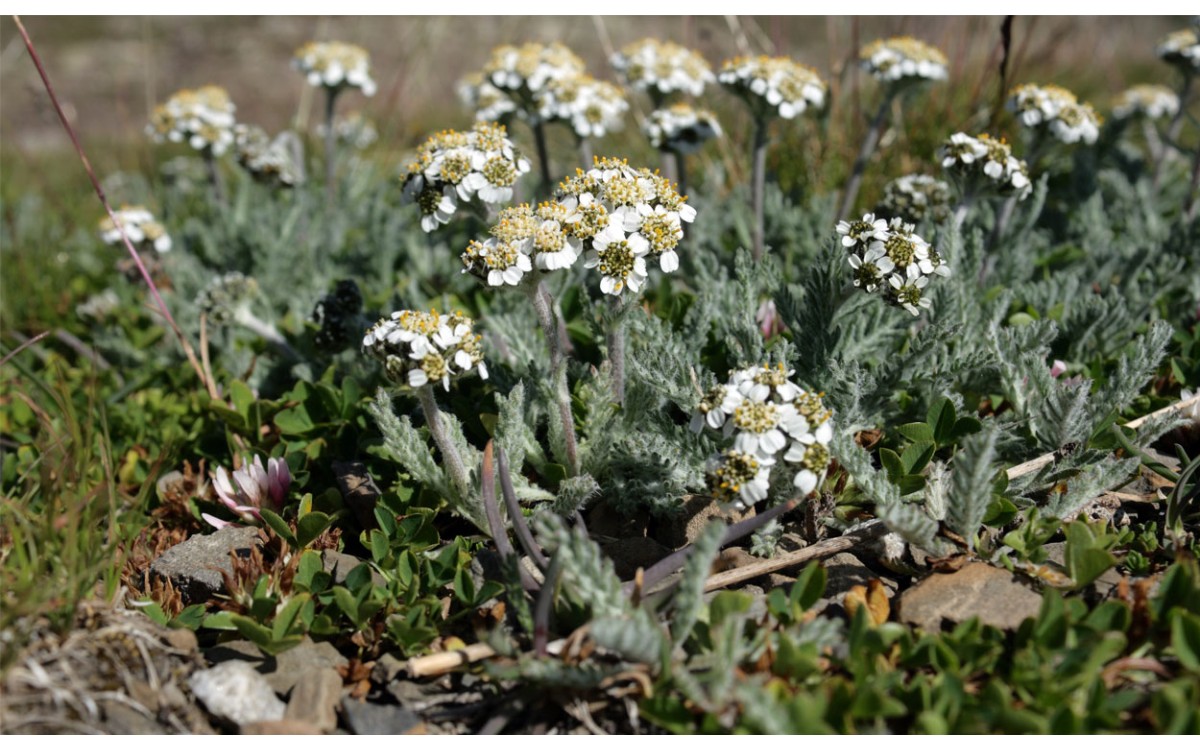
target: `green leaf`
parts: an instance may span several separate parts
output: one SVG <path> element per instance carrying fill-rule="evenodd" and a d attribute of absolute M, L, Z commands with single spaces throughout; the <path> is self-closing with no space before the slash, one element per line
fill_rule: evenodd
<path fill-rule="evenodd" d="M 898 432 L 909 440 L 915 443 L 934 443 L 934 433 L 933 429 L 929 424 L 922 422 L 915 422 L 901 425 L 897 428 Z"/>
<path fill-rule="evenodd" d="M 254 395 L 249 386 L 239 380 L 234 380 L 230 386 L 229 391 L 229 395 L 234 408 L 238 414 L 242 416 L 246 423 L 250 425 L 250 409 L 256 400 Z"/>
<path fill-rule="evenodd" d="M 290 527 L 284 519 L 272 510 L 264 508 L 259 510 L 264 522 L 282 539 L 293 549 L 300 549 L 302 546 L 298 542 Z"/>
<path fill-rule="evenodd" d="M 333 522 L 334 518 L 323 513 L 314 511 L 300 518 L 297 523 L 296 540 L 298 547 L 306 547 L 324 532 Z"/>
<path fill-rule="evenodd" d="M 900 457 L 906 475 L 918 475 L 928 464 L 934 454 L 936 446 L 931 442 L 926 443 L 914 443 L 904 450 Z"/>
<path fill-rule="evenodd" d="M 389 539 L 384 532 L 378 529 L 371 529 L 369 536 L 369 546 L 373 561 L 378 564 L 385 559 L 390 551 Z"/>
<path fill-rule="evenodd" d="M 714 627 L 732 615 L 748 612 L 753 602 L 753 597 L 745 593 L 732 591 L 721 591 L 715 596 L 710 604 L 709 613 L 709 622 Z"/>
<path fill-rule="evenodd" d="M 951 400 L 945 396 L 932 403 L 927 413 L 926 421 L 933 431 L 933 439 L 939 445 L 945 445 L 952 442 L 954 429 L 957 419 L 955 409 Z"/>
<path fill-rule="evenodd" d="M 303 607 L 308 603 L 310 597 L 307 593 L 294 595 L 276 616 L 272 624 L 272 637 L 275 641 L 279 641 L 289 634 Z"/>
<path fill-rule="evenodd" d="M 200 627 L 204 620 L 206 612 L 206 608 L 204 604 L 194 604 L 185 608 L 169 622 L 169 626 L 173 628 L 183 628 L 194 630 Z"/>
<path fill-rule="evenodd" d="M 351 592 L 346 588 L 342 586 L 334 586 L 332 590 L 334 595 L 334 599 L 339 609 L 353 622 L 357 625 L 358 621 L 358 604 L 357 600 Z"/>
<path fill-rule="evenodd" d="M 1194 673 L 1200 673 L 1200 618 L 1182 610 L 1175 609 L 1171 617 L 1171 644 L 1176 656 L 1182 665 Z"/>
<path fill-rule="evenodd" d="M 207 615 L 202 622 L 202 627 L 214 630 L 234 630 L 237 629 L 232 619 L 233 615 L 231 612 L 223 611 Z"/>
<path fill-rule="evenodd" d="M 454 580 L 454 592 L 459 601 L 465 605 L 470 606 L 474 604 L 476 592 L 474 582 L 471 577 L 469 571 L 464 567 L 460 567 L 456 572 Z"/>
<path fill-rule="evenodd" d="M 273 421 L 277 428 L 285 435 L 304 435 L 314 430 L 316 426 L 310 417 L 307 408 L 303 403 L 294 407 L 283 410 L 276 414 Z"/>
<path fill-rule="evenodd" d="M 240 634 L 265 651 L 271 648 L 274 644 L 272 633 L 268 628 L 248 617 L 236 614 L 231 614 L 230 619 Z"/>
<path fill-rule="evenodd" d="M 807 566 L 793 584 L 789 597 L 793 605 L 799 608 L 800 613 L 806 611 L 811 607 L 823 596 L 827 582 L 827 573 L 824 567 L 820 562 L 814 561 Z"/>
<path fill-rule="evenodd" d="M 896 482 L 905 475 L 904 465 L 898 454 L 887 448 L 880 448 L 879 453 L 881 463 L 886 471 L 889 481 Z"/>
<path fill-rule="evenodd" d="M 1081 522 L 1075 522 L 1065 525 L 1066 543 L 1065 561 L 1068 573 L 1078 589 L 1089 584 L 1118 562 L 1110 552 L 1098 545 L 1097 539 L 1088 524 Z"/>
<path fill-rule="evenodd" d="M 150 600 L 146 605 L 139 608 L 141 612 L 158 625 L 163 626 L 167 625 L 169 619 L 159 604 Z"/>
<path fill-rule="evenodd" d="M 315 575 L 320 572 L 323 572 L 323 564 L 320 553 L 312 550 L 305 550 L 301 555 L 294 580 L 295 584 L 311 591 Z"/>

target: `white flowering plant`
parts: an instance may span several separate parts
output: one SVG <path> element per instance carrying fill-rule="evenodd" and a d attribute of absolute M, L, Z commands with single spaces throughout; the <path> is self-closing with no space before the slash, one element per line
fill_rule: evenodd
<path fill-rule="evenodd" d="M 365 96 L 372 97 L 376 92 L 377 86 L 370 73 L 370 60 L 368 52 L 360 46 L 337 41 L 325 42 L 311 41 L 297 49 L 293 58 L 293 66 L 304 75 L 307 82 L 313 86 L 336 90 L 358 88 Z"/>
<path fill-rule="evenodd" d="M 156 221 L 152 213 L 142 205 L 126 205 L 113 212 L 129 240 L 138 250 L 152 249 L 158 253 L 165 253 L 172 249 L 172 241 L 162 224 Z M 120 230 L 114 222 L 112 217 L 106 216 L 99 221 L 99 232 L 101 240 L 108 245 L 119 246 L 123 244 Z"/>
<path fill-rule="evenodd" d="M 235 106 L 224 88 L 212 84 L 196 89 L 186 89 L 176 92 L 165 102 L 155 107 L 146 132 L 157 142 L 187 143 L 192 149 L 214 156 L 221 156 L 234 145 Z"/>
<path fill-rule="evenodd" d="M 1079 101 L 1073 93 L 1059 86 L 1049 85 L 1024 84 L 1011 90 L 1007 103 L 1008 109 L 1015 114 L 1022 125 L 1038 133 L 1047 133 L 1064 144 L 1084 143 L 1090 145 L 1095 143 L 1098 137 L 1102 119 L 1088 103 Z"/>
<path fill-rule="evenodd" d="M 611 63 L 627 86 L 635 90 L 646 92 L 658 106 L 675 95 L 701 96 L 706 86 L 717 81 L 710 65 L 699 53 L 673 42 L 647 38 L 625 46 L 611 57 Z"/>
<path fill-rule="evenodd" d="M 1112 115 L 1114 119 L 1122 120 L 1140 117 L 1152 120 L 1174 117 L 1179 111 L 1180 104 L 1178 95 L 1167 86 L 1151 84 L 1141 84 L 1130 88 L 1120 93 L 1114 101 L 1112 108 Z"/>
<path fill-rule="evenodd" d="M 439 384 L 449 391 L 451 382 L 473 373 L 486 380 L 488 375 L 480 343 L 481 337 L 474 332 L 474 321 L 458 313 L 440 314 L 435 311 L 428 312 L 403 310 L 381 319 L 365 333 L 362 343 L 363 352 L 382 364 L 387 377 L 396 384 L 413 388 Z"/>
<path fill-rule="evenodd" d="M 919 315 L 922 308 L 929 308 L 931 303 L 924 290 L 934 276 L 950 276 L 950 269 L 935 248 L 915 232 L 915 226 L 898 217 L 888 220 L 867 213 L 861 220 L 839 222 L 836 229 L 841 245 L 848 253 L 847 262 L 853 270 L 853 285 L 868 293 L 880 293 L 889 304 L 903 308 L 915 316 Z"/>
<path fill-rule="evenodd" d="M 801 64 L 787 57 L 741 56 L 727 61 L 722 65 L 717 77 L 721 84 L 748 104 L 756 118 L 777 117 L 790 120 L 810 110 L 822 110 L 826 104 L 827 86 L 815 69 Z"/>
<path fill-rule="evenodd" d="M 420 211 L 422 230 L 431 232 L 450 221 L 460 204 L 474 201 L 490 207 L 512 200 L 514 185 L 521 176 L 530 171 L 530 163 L 512 143 L 504 126 L 493 123 L 478 123 L 468 132 L 447 130 L 430 137 L 418 150 L 415 160 L 411 161 L 403 178 L 403 195 L 406 202 L 416 203 Z"/>
<path fill-rule="evenodd" d="M 654 148 L 683 154 L 696 152 L 708 140 L 721 136 L 722 132 L 719 122 L 715 114 L 709 110 L 698 108 L 686 103 L 677 103 L 651 112 L 644 122 L 643 131 Z"/>
<path fill-rule="evenodd" d="M 1187 76 L 1195 75 L 1200 69 L 1200 30 L 1194 27 L 1174 31 L 1159 41 L 1156 47 L 1157 54 L 1164 61 L 1176 67 Z"/>
<path fill-rule="evenodd" d="M 860 65 L 880 83 L 891 86 L 903 86 L 932 81 L 945 81 L 948 77 L 948 62 L 945 54 L 935 47 L 912 37 L 904 36 L 877 40 L 864 47 L 860 52 Z"/>
<path fill-rule="evenodd" d="M 938 156 L 942 166 L 960 185 L 960 190 L 965 194 L 983 194 L 994 192 L 1003 195 L 1015 195 L 1022 200 L 1033 190 L 1026 164 L 1013 155 L 1011 147 L 1003 140 L 984 134 L 973 136 L 959 131 L 948 138 L 939 149 Z"/>
<path fill-rule="evenodd" d="M 906 222 L 917 224 L 926 221 L 939 224 L 951 216 L 953 197 L 951 187 L 947 182 L 926 174 L 908 174 L 893 180 L 886 184 L 876 213 L 903 218 Z"/>
<path fill-rule="evenodd" d="M 288 188 L 294 187 L 304 179 L 302 158 L 297 159 L 297 151 L 302 156 L 302 148 L 294 134 L 287 132 L 280 134 L 273 139 L 260 127 L 239 123 L 235 128 L 235 150 L 238 162 L 255 180 L 271 185 Z"/>

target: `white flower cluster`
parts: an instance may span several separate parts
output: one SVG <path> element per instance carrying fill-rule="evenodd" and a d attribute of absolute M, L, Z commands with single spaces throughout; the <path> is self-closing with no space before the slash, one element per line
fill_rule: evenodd
<path fill-rule="evenodd" d="M 946 56 L 938 49 L 926 43 L 908 36 L 877 40 L 863 48 L 860 53 L 860 65 L 878 81 L 889 84 L 913 83 L 930 80 L 947 80 L 948 74 Z"/>
<path fill-rule="evenodd" d="M 518 106 L 510 95 L 487 80 L 482 73 L 473 73 L 462 79 L 457 86 L 458 96 L 466 106 L 475 111 L 475 120 L 487 122 L 506 122 L 510 116 L 517 112 Z"/>
<path fill-rule="evenodd" d="M 240 124 L 235 127 L 235 141 L 237 160 L 256 180 L 268 184 L 284 187 L 293 187 L 303 181 L 293 153 L 293 144 L 300 145 L 293 134 L 283 133 L 272 140 L 264 130 L 257 126 Z"/>
<path fill-rule="evenodd" d="M 682 153 L 692 153 L 699 149 L 706 140 L 720 136 L 722 131 L 715 115 L 709 110 L 695 108 L 686 103 L 678 103 L 665 108 L 654 110 L 646 119 L 643 129 L 654 148 Z"/>
<path fill-rule="evenodd" d="M 305 75 L 308 83 L 316 87 L 324 87 L 335 90 L 347 87 L 358 87 L 366 97 L 373 96 L 376 91 L 376 84 L 370 75 L 369 53 L 360 46 L 339 42 L 309 42 L 296 51 L 292 65 Z"/>
<path fill-rule="evenodd" d="M 498 222 L 490 231 L 492 236 L 483 242 L 472 241 L 462 256 L 465 273 L 471 273 L 485 280 L 489 286 L 518 285 L 526 273 L 536 267 L 544 272 L 572 267 L 582 253 L 582 241 L 572 233 L 571 221 L 577 223 L 584 218 L 571 212 L 559 202 L 544 202 L 535 209 L 526 203 L 499 211 Z"/>
<path fill-rule="evenodd" d="M 649 92 L 656 100 L 674 94 L 701 95 L 706 85 L 714 83 L 716 79 L 709 64 L 700 54 L 678 44 L 648 38 L 628 45 L 612 56 L 611 63 L 628 86 L 636 90 Z"/>
<path fill-rule="evenodd" d="M 1200 72 L 1200 32 L 1194 27 L 1173 32 L 1159 42 L 1156 50 L 1159 57 L 1170 64 L 1178 66 L 1186 72 Z"/>
<path fill-rule="evenodd" d="M 443 315 L 434 311 L 428 312 L 406 310 L 393 312 L 389 317 L 380 320 L 365 333 L 362 350 L 383 364 L 387 375 L 393 382 L 415 388 L 440 382 L 447 391 L 451 382 L 473 371 L 486 380 L 488 374 L 480 344 L 481 337 L 473 332 L 473 320 L 458 313 Z"/>
<path fill-rule="evenodd" d="M 198 151 L 206 151 L 215 156 L 221 156 L 234 142 L 235 107 L 224 88 L 210 85 L 193 90 L 187 89 L 177 92 L 153 111 L 147 133 L 157 142 L 185 142 Z"/>
<path fill-rule="evenodd" d="M 776 114 L 785 119 L 791 119 L 805 112 L 810 107 L 821 109 L 824 105 L 827 86 L 814 69 L 798 63 L 786 57 L 747 57 L 743 56 L 724 62 L 718 77 L 719 82 L 746 101 L 758 116 Z"/>
<path fill-rule="evenodd" d="M 950 217 L 952 198 L 950 184 L 926 174 L 909 174 L 889 182 L 884 189 L 884 194 L 880 204 L 880 212 L 893 216 L 898 216 L 913 224 L 928 220 L 937 224 Z"/>
<path fill-rule="evenodd" d="M 172 247 L 172 241 L 162 225 L 154 219 L 153 214 L 141 205 L 124 206 L 113 212 L 131 243 L 138 249 L 152 248 L 159 253 L 169 252 Z M 120 231 L 110 216 L 106 216 L 99 221 L 99 231 L 102 241 L 109 245 L 123 245 Z"/>
<path fill-rule="evenodd" d="M 621 89 L 610 83 L 598 80 L 588 75 L 580 75 L 556 81 L 545 89 L 539 105 L 539 116 L 544 122 L 561 121 L 569 124 L 579 138 L 602 137 L 608 132 L 620 129 L 629 106 Z"/>
<path fill-rule="evenodd" d="M 1009 95 L 1008 108 L 1015 113 L 1022 124 L 1031 128 L 1044 128 L 1060 141 L 1067 144 L 1082 142 L 1091 145 L 1098 139 L 1101 120 L 1090 104 L 1079 102 L 1073 93 L 1056 85 L 1039 86 L 1032 83 L 1016 87 Z"/>
<path fill-rule="evenodd" d="M 792 484 L 805 496 L 817 487 L 830 462 L 829 444 L 833 437 L 832 414 L 822 403 L 820 394 L 807 392 L 788 379 L 793 373 L 778 365 L 772 367 L 763 365 L 734 371 L 726 384 L 716 386 L 703 396 L 690 426 L 696 433 L 707 427 L 733 437 L 733 446 L 711 460 L 708 471 L 709 488 L 716 499 L 744 509 L 766 498 L 770 482 L 770 472 L 780 459 L 796 468 Z"/>
<path fill-rule="evenodd" d="M 1023 200 L 1032 190 L 1026 163 L 1014 157 L 1008 144 L 1002 140 L 997 140 L 985 134 L 975 137 L 960 132 L 952 135 L 939 150 L 938 155 L 943 167 L 957 177 L 967 182 L 966 193 L 989 187 L 997 189 L 1004 194 L 1016 194 Z"/>
<path fill-rule="evenodd" d="M 624 159 L 596 158 L 592 169 L 563 181 L 557 190 L 557 198 L 562 207 L 563 225 L 587 253 L 585 267 L 598 269 L 601 275 L 600 289 L 603 293 L 619 296 L 627 289 L 637 294 L 647 277 L 646 260 L 657 256 L 662 272 L 673 272 L 680 265 L 676 248 L 683 235 L 682 222 L 693 222 L 696 212 L 677 191 L 671 181 L 647 169 L 633 169 Z"/>
<path fill-rule="evenodd" d="M 1113 106 L 1113 118 L 1124 119 L 1139 116 L 1154 120 L 1164 117 L 1172 117 L 1179 112 L 1180 103 L 1178 95 L 1167 86 L 1157 85 L 1137 85 L 1126 90 L 1118 96 Z"/>
<path fill-rule="evenodd" d="M 459 201 L 468 202 L 476 198 L 488 205 L 503 203 L 512 199 L 514 185 L 519 177 L 530 170 L 530 164 L 513 145 L 504 127 L 493 123 L 477 123 L 471 131 L 463 132 L 447 130 L 430 137 L 419 149 L 404 178 L 404 197 L 406 201 L 417 203 L 420 209 L 422 230 L 429 232 L 448 222 L 457 210 Z"/>
<path fill-rule="evenodd" d="M 853 270 L 855 286 L 869 293 L 880 292 L 888 303 L 905 309 L 915 316 L 919 314 L 921 308 L 930 308 L 931 302 L 922 292 L 934 275 L 946 277 L 950 275 L 950 269 L 933 246 L 915 233 L 915 226 L 895 217 L 889 221 L 867 213 L 860 221 L 840 221 L 836 228 L 842 245 L 848 253 L 848 262 Z"/>
<path fill-rule="evenodd" d="M 460 95 L 477 109 L 476 118 L 480 120 L 497 120 L 506 115 L 513 113 L 531 122 L 541 122 L 544 98 L 549 88 L 558 83 L 584 75 L 585 64 L 567 47 L 559 43 L 544 44 L 528 43 L 520 46 L 505 45 L 495 48 L 480 74 L 468 77 L 459 86 Z"/>
<path fill-rule="evenodd" d="M 372 121 L 360 112 L 354 111 L 336 119 L 334 126 L 334 135 L 336 140 L 359 150 L 365 149 L 378 139 L 378 133 Z M 324 123 L 319 123 L 316 129 L 317 135 L 322 138 L 325 136 L 326 127 Z"/>

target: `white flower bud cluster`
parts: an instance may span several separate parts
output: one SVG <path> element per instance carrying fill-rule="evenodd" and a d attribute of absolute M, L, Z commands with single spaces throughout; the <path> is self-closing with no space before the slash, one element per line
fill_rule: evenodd
<path fill-rule="evenodd" d="M 612 56 L 611 63 L 628 87 L 641 91 L 647 91 L 657 98 L 678 94 L 701 96 L 706 85 L 717 81 L 710 66 L 700 54 L 678 44 L 648 38 L 628 45 Z"/>
<path fill-rule="evenodd" d="M 950 217 L 952 197 L 950 184 L 926 174 L 909 174 L 889 182 L 885 187 L 879 211 L 888 215 L 902 217 L 906 222 L 917 223 L 928 220 L 934 223 L 939 223 Z"/>
<path fill-rule="evenodd" d="M 939 150 L 938 155 L 943 167 L 956 177 L 966 182 L 965 191 L 972 192 L 985 188 L 995 189 L 1004 194 L 1017 194 L 1022 200 L 1033 190 L 1026 164 L 1013 156 L 1011 149 L 1005 141 L 992 138 L 984 133 L 976 138 L 960 131 L 952 135 Z"/>
<path fill-rule="evenodd" d="M 820 394 L 807 392 L 788 379 L 793 373 L 780 366 L 764 366 L 750 367 L 732 372 L 727 383 L 711 389 L 702 399 L 690 426 L 696 433 L 706 428 L 723 430 L 724 436 L 734 438 L 732 447 L 711 459 L 708 470 L 709 488 L 715 498 L 742 508 L 752 506 L 766 497 L 769 485 L 769 475 L 780 459 L 796 471 L 792 483 L 801 494 L 808 495 L 818 486 L 830 462 L 829 444 L 833 438 L 832 414 L 822 403 Z"/>
<path fill-rule="evenodd" d="M 827 86 L 815 70 L 785 57 L 743 57 L 732 58 L 724 63 L 718 76 L 718 81 L 747 102 L 758 116 L 776 114 L 785 119 L 791 119 L 803 113 L 811 107 L 819 109 L 824 106 Z"/>
<path fill-rule="evenodd" d="M 263 183 L 283 187 L 293 187 L 303 181 L 302 176 L 295 162 L 292 147 L 295 137 L 291 134 L 281 134 L 272 140 L 264 130 L 257 126 L 240 124 L 235 127 L 235 142 L 237 159 L 240 165 L 249 172 L 254 179 Z"/>
<path fill-rule="evenodd" d="M 720 136 L 722 132 L 716 116 L 709 110 L 696 108 L 686 103 L 680 103 L 655 110 L 648 116 L 644 124 L 644 130 L 652 146 L 658 149 L 674 151 L 680 153 L 692 153 L 699 149 L 706 140 Z"/>
<path fill-rule="evenodd" d="M 877 40 L 863 48 L 860 53 L 860 65 L 881 83 L 892 84 L 912 83 L 924 81 L 946 80 L 948 76 L 947 58 L 940 50 L 926 43 L 908 36 Z"/>
<path fill-rule="evenodd" d="M 172 247 L 172 241 L 162 225 L 154 219 L 153 214 L 141 205 L 124 206 L 113 212 L 131 243 L 139 250 L 145 250 L 151 248 L 160 253 L 169 252 Z M 106 216 L 99 221 L 99 231 L 102 241 L 109 245 L 123 245 L 120 231 L 111 217 Z"/>
<path fill-rule="evenodd" d="M 214 156 L 221 156 L 234 142 L 235 107 L 224 88 L 210 85 L 193 90 L 187 89 L 177 92 L 153 111 L 147 133 L 157 142 L 185 142 L 198 151 L 207 151 Z"/>
<path fill-rule="evenodd" d="M 517 112 L 518 106 L 510 95 L 487 80 L 482 73 L 473 73 L 461 80 L 456 89 L 461 101 L 469 108 L 475 111 L 475 120 L 485 122 L 506 122 L 510 116 Z"/>
<path fill-rule="evenodd" d="M 474 371 L 483 379 L 489 377 L 480 344 L 481 337 L 473 332 L 473 321 L 459 313 L 444 315 L 437 313 L 406 310 L 393 312 L 389 317 L 380 320 L 365 333 L 362 346 L 363 352 L 381 362 L 389 379 L 398 384 L 416 388 L 440 382 L 447 391 L 451 382 Z"/>
<path fill-rule="evenodd" d="M 600 289 L 603 293 L 619 296 L 627 289 L 637 294 L 647 277 L 646 259 L 657 257 L 662 272 L 674 272 L 680 265 L 676 248 L 683 235 L 682 223 L 694 221 L 696 212 L 678 192 L 671 181 L 647 169 L 633 169 L 624 159 L 596 158 L 592 169 L 563 181 L 558 188 L 557 197 L 563 213 L 562 224 L 587 252 L 585 267 L 598 269 L 601 275 Z"/>
<path fill-rule="evenodd" d="M 1165 117 L 1172 117 L 1178 113 L 1180 104 L 1178 95 L 1167 86 L 1159 85 L 1137 85 L 1126 90 L 1118 96 L 1113 106 L 1112 115 L 1118 119 L 1126 119 L 1136 117 L 1144 117 L 1151 120 L 1155 120 Z"/>
<path fill-rule="evenodd" d="M 378 133 L 374 123 L 360 112 L 353 111 L 337 119 L 334 124 L 334 134 L 337 141 L 348 145 L 358 150 L 366 149 L 378 139 Z M 319 123 L 316 129 L 317 136 L 323 138 L 325 135 L 326 127 L 324 123 Z"/>
<path fill-rule="evenodd" d="M 1200 72 L 1200 32 L 1194 27 L 1173 32 L 1159 42 L 1156 49 L 1158 56 L 1166 62 L 1181 68 L 1186 72 Z"/>
<path fill-rule="evenodd" d="M 1056 85 L 1041 86 L 1033 84 L 1026 84 L 1016 88 L 1009 94 L 1008 107 L 1025 127 L 1047 129 L 1056 139 L 1066 144 L 1082 143 L 1094 144 L 1098 137 L 1101 120 L 1090 104 L 1079 102 L 1073 93 Z"/>
<path fill-rule="evenodd" d="M 420 206 L 422 230 L 429 232 L 448 222 L 457 210 L 459 201 L 468 202 L 476 198 L 484 204 L 492 205 L 511 201 L 516 180 L 530 170 L 530 164 L 514 146 L 503 126 L 492 123 L 477 123 L 471 131 L 463 132 L 448 130 L 432 136 L 419 149 L 404 178 L 404 199 Z"/>
<path fill-rule="evenodd" d="M 630 107 L 621 89 L 612 84 L 584 74 L 555 81 L 546 87 L 539 101 L 539 116 L 543 122 L 561 121 L 569 124 L 579 138 L 602 137 L 608 132 L 621 129 L 624 116 Z"/>
<path fill-rule="evenodd" d="M 297 50 L 293 59 L 293 66 L 305 75 L 307 82 L 314 87 L 324 87 L 335 90 L 347 87 L 359 88 L 365 96 L 373 96 L 376 91 L 376 82 L 371 78 L 369 55 L 361 46 L 340 42 L 309 42 Z"/>
<path fill-rule="evenodd" d="M 836 228 L 842 246 L 848 251 L 848 262 L 853 270 L 855 286 L 869 293 L 880 292 L 888 303 L 906 309 L 914 316 L 919 315 L 920 309 L 930 307 L 930 300 L 922 293 L 933 276 L 950 276 L 949 267 L 932 246 L 915 232 L 915 226 L 895 217 L 890 221 L 867 214 L 858 221 L 841 221 Z"/>

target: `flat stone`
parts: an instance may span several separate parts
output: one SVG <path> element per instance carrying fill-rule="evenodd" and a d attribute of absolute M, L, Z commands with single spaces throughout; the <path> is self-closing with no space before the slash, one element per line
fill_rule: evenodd
<path fill-rule="evenodd" d="M 365 561 L 352 555 L 331 550 L 325 550 L 321 553 L 324 571 L 331 575 L 335 585 L 344 585 L 349 573 Z M 371 568 L 371 578 L 373 585 L 386 587 L 387 582 L 378 572 Z"/>
<path fill-rule="evenodd" d="M 841 599 L 841 595 L 857 585 L 866 586 L 871 579 L 879 579 L 889 597 L 895 596 L 898 583 L 893 579 L 879 574 L 867 566 L 852 553 L 844 552 L 828 557 L 822 564 L 826 571 L 827 579 L 825 597 Z"/>
<path fill-rule="evenodd" d="M 376 660 L 371 676 L 372 681 L 378 684 L 385 685 L 391 682 L 402 672 L 407 668 L 407 661 L 399 658 L 390 653 L 385 653 Z"/>
<path fill-rule="evenodd" d="M 221 571 L 232 574 L 231 553 L 243 557 L 248 557 L 253 547 L 260 545 L 259 530 L 253 527 L 229 526 L 210 534 L 194 535 L 183 542 L 169 549 L 151 563 L 150 570 L 153 575 L 169 580 L 187 603 L 201 603 L 224 590 L 224 580 Z"/>
<path fill-rule="evenodd" d="M 170 646 L 180 651 L 193 652 L 197 650 L 198 646 L 198 641 L 194 632 L 186 628 L 179 628 L 175 629 L 171 629 L 166 635 L 165 639 Z"/>
<path fill-rule="evenodd" d="M 356 735 L 424 734 L 425 730 L 421 717 L 402 706 L 366 703 L 347 697 L 342 700 L 342 710 L 346 725 Z"/>
<path fill-rule="evenodd" d="M 240 729 L 240 734 L 245 735 L 317 735 L 322 734 L 321 730 L 310 722 L 298 719 L 275 720 L 254 722 L 244 725 Z"/>
<path fill-rule="evenodd" d="M 933 574 L 902 594 L 896 603 L 898 616 L 901 621 L 930 632 L 941 631 L 944 622 L 957 624 L 977 616 L 982 623 L 1004 630 L 1015 630 L 1026 617 L 1036 617 L 1041 605 L 1041 596 L 1023 584 L 1020 578 L 1003 569 L 980 563 L 971 563 L 950 574 Z"/>
<path fill-rule="evenodd" d="M 279 654 L 270 662 L 264 662 L 260 668 L 271 687 L 281 696 L 288 694 L 301 680 L 307 679 L 315 672 L 344 666 L 349 661 L 328 641 L 315 642 L 307 637 L 295 647 Z"/>
<path fill-rule="evenodd" d="M 193 674 L 188 681 L 193 693 L 204 705 L 211 714 L 221 722 L 238 727 L 256 722 L 282 719 L 286 708 L 264 677 L 249 664 L 238 661 L 230 661 Z"/>
<path fill-rule="evenodd" d="M 732 507 L 720 504 L 709 495 L 691 495 L 685 497 L 681 513 L 661 520 L 658 524 L 653 538 L 674 550 L 695 542 L 711 518 L 718 517 L 726 519 L 730 523 L 735 523 L 755 515 L 753 508 L 742 511 L 735 511 Z"/>
<path fill-rule="evenodd" d="M 158 723 L 153 716 L 148 716 L 132 707 L 121 702 L 106 700 L 97 701 L 103 716 L 101 724 L 105 733 L 116 735 L 156 735 L 168 732 L 169 728 Z"/>
<path fill-rule="evenodd" d="M 600 546 L 604 554 L 613 561 L 616 574 L 623 580 L 632 578 L 639 568 L 647 568 L 670 554 L 672 550 L 651 539 L 644 537 L 633 537 L 614 541 Z"/>
<path fill-rule="evenodd" d="M 337 726 L 337 707 L 342 697 L 343 680 L 337 671 L 331 668 L 324 668 L 311 671 L 293 687 L 285 713 L 285 719 L 301 720 L 309 722 L 319 730 L 327 732 L 333 731 Z"/>

